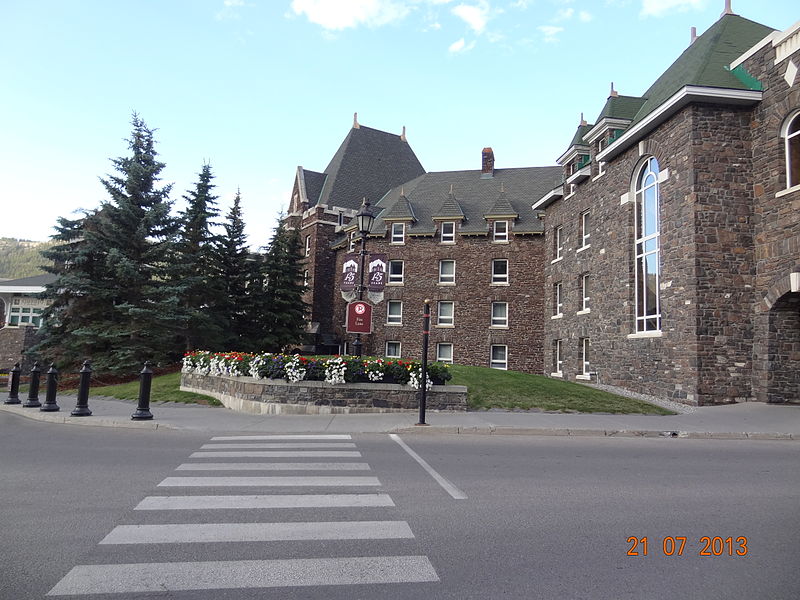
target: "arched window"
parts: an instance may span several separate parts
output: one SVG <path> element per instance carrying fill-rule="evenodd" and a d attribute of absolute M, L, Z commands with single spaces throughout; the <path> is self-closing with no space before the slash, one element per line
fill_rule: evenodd
<path fill-rule="evenodd" d="M 659 172 L 658 161 L 653 157 L 649 157 L 636 172 L 635 185 L 635 203 L 636 233 L 635 245 L 636 267 L 635 283 L 636 291 L 636 332 L 661 331 L 661 318 L 659 293 L 660 265 L 660 230 L 659 209 L 660 199 L 658 178 Z"/>
<path fill-rule="evenodd" d="M 789 188 L 800 185 L 800 111 L 796 111 L 785 123 L 782 134 L 785 140 L 787 187 Z"/>

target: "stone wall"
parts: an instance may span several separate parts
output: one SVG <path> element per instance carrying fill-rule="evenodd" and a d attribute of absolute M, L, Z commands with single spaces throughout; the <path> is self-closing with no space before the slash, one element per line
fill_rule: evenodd
<path fill-rule="evenodd" d="M 24 356 L 24 352 L 35 344 L 37 331 L 34 327 L 7 327 L 0 329 L 0 369 L 10 369 L 15 363 L 20 362 L 24 374 L 33 366 L 33 360 Z"/>
<path fill-rule="evenodd" d="M 355 413 L 386 412 L 418 410 L 420 392 L 405 385 L 387 384 L 351 384 L 333 385 L 318 381 L 308 381 L 289 383 L 283 380 L 260 380 L 248 377 L 218 377 L 184 373 L 181 377 L 181 390 L 195 392 L 212 396 L 221 401 L 227 408 L 256 414 Z M 426 405 L 429 410 L 466 410 L 467 387 L 462 386 L 434 386 L 427 394 Z"/>
<path fill-rule="evenodd" d="M 365 354 L 384 355 L 386 341 L 400 341 L 402 358 L 420 360 L 422 348 L 422 317 L 425 299 L 431 299 L 431 323 L 429 347 L 429 359 L 435 361 L 437 342 L 453 343 L 453 362 L 460 364 L 490 367 L 490 346 L 506 345 L 508 349 L 508 369 L 541 374 L 543 363 L 542 345 L 543 325 L 543 241 L 541 235 L 512 235 L 509 243 L 493 243 L 489 235 L 456 236 L 456 244 L 442 244 L 433 236 L 408 236 L 404 245 L 390 244 L 386 238 L 369 237 L 367 248 L 369 252 L 386 253 L 389 260 L 404 260 L 404 283 L 387 285 L 383 302 L 375 305 L 373 315 L 373 334 L 362 336 Z M 509 259 L 509 285 L 491 285 L 492 259 Z M 508 328 L 491 327 L 491 302 L 508 302 Z M 344 333 L 345 303 L 337 292 L 335 302 L 334 321 L 338 335 L 351 342 L 355 337 Z M 437 301 L 454 301 L 454 326 L 437 325 Z M 438 284 L 439 260 L 455 260 L 455 284 Z M 402 325 L 386 324 L 388 300 L 401 300 L 403 304 Z M 336 265 L 336 273 L 341 273 L 345 252 L 340 250 Z"/>

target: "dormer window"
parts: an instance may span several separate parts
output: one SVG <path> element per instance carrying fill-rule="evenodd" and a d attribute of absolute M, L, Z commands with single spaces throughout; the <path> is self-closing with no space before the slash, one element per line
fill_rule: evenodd
<path fill-rule="evenodd" d="M 509 238 L 508 231 L 508 221 L 495 221 L 493 224 L 493 242 L 508 242 Z"/>
<path fill-rule="evenodd" d="M 441 243 L 455 243 L 455 222 L 442 222 L 440 235 Z"/>
<path fill-rule="evenodd" d="M 307 235 L 305 239 L 305 255 L 306 257 L 310 256 L 311 252 L 311 236 Z"/>
<path fill-rule="evenodd" d="M 405 223 L 392 223 L 391 230 L 391 244 L 404 244 L 405 240 Z"/>
<path fill-rule="evenodd" d="M 341 210 L 338 214 L 338 226 L 343 226 L 344 224 L 344 214 Z"/>

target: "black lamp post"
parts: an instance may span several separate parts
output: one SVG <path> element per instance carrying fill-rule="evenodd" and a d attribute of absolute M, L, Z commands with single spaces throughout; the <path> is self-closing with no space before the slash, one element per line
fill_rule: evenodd
<path fill-rule="evenodd" d="M 372 228 L 375 217 L 370 208 L 370 203 L 365 196 L 359 211 L 355 216 L 358 229 L 361 235 L 360 266 L 359 300 L 363 302 L 364 288 L 364 280 L 365 260 L 367 255 L 366 246 L 367 237 Z M 355 356 L 362 357 L 362 349 L 361 334 L 357 332 L 354 344 L 355 352 Z"/>

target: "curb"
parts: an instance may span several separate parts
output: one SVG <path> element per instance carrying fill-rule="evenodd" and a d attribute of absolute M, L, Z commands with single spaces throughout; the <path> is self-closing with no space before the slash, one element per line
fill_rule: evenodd
<path fill-rule="evenodd" d="M 99 416 L 77 417 L 70 416 L 69 412 L 63 413 L 44 413 L 34 408 L 20 408 L 16 405 L 0 405 L 0 410 L 26 418 L 37 421 L 73 425 L 138 429 L 167 429 L 176 430 L 180 428 L 169 425 L 152 421 L 122 421 L 118 419 Z"/>

